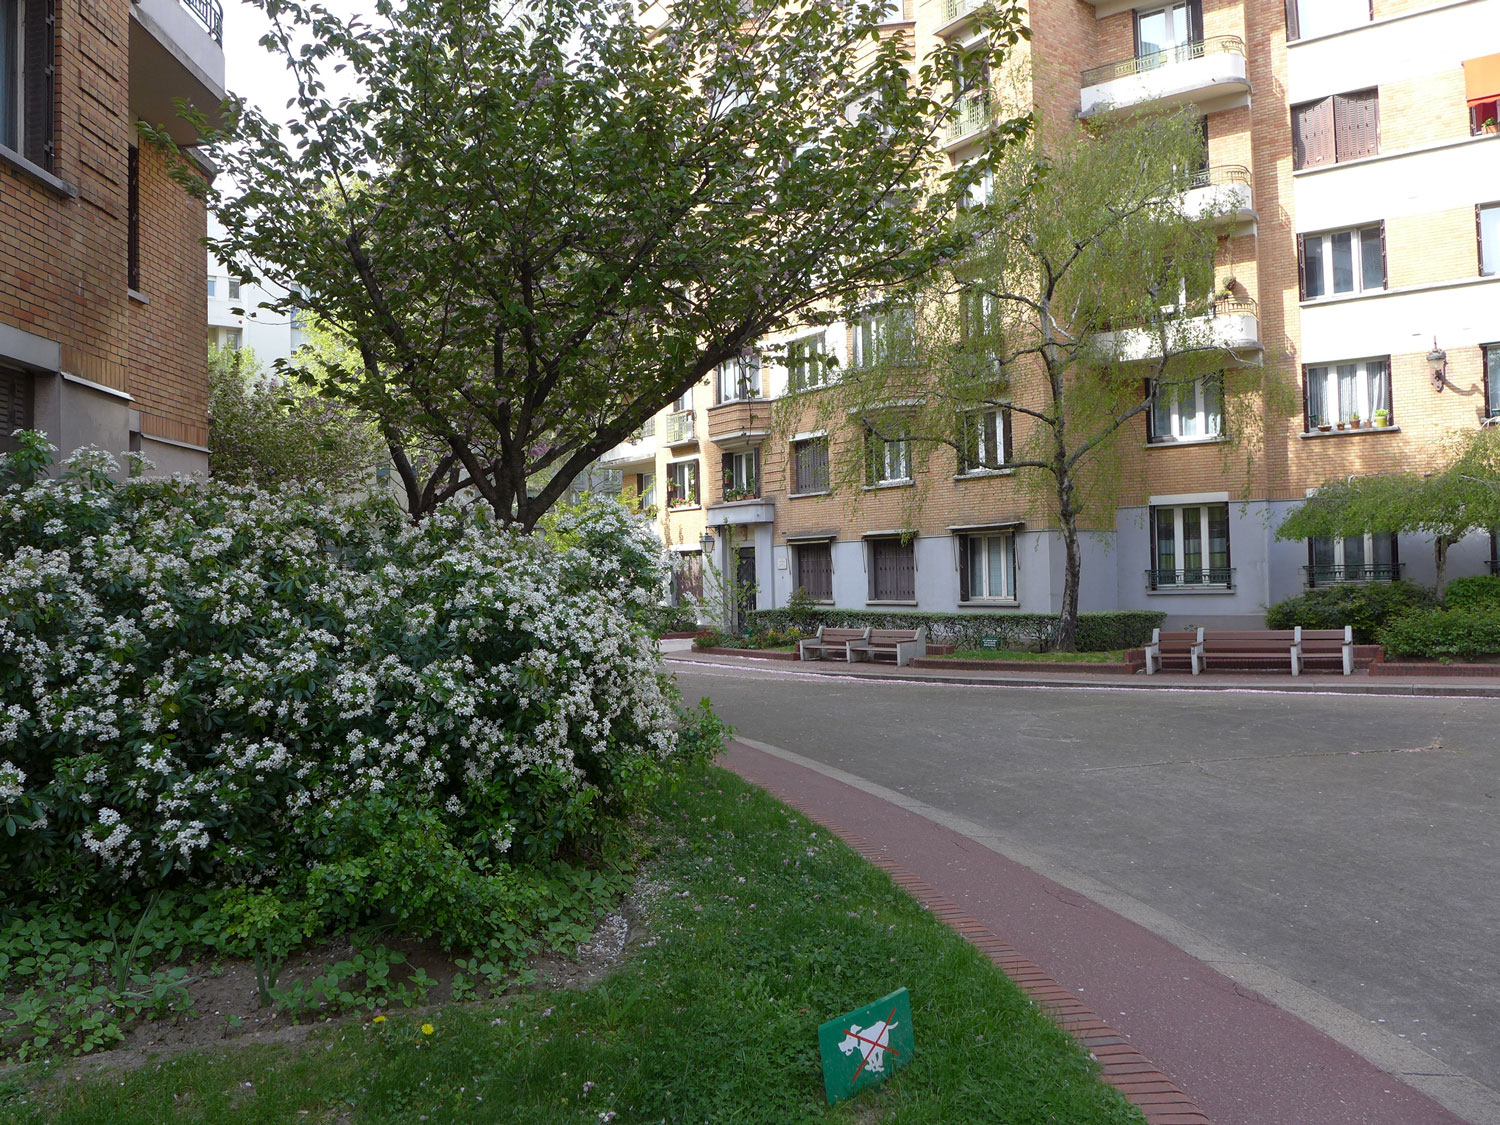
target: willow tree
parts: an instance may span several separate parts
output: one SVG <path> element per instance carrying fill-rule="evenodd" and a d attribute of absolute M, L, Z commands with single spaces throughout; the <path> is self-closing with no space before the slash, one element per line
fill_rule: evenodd
<path fill-rule="evenodd" d="M 897 442 L 917 467 L 947 449 L 968 469 L 1017 470 L 1057 524 L 1066 552 L 1057 648 L 1075 647 L 1081 568 L 1079 518 L 1110 495 L 1106 459 L 1126 429 L 1153 409 L 1169 411 L 1175 398 L 1202 387 L 1221 415 L 1260 382 L 1259 368 L 1241 366 L 1223 327 L 1243 305 L 1243 291 L 1215 281 L 1215 257 L 1224 222 L 1236 202 L 1228 192 L 1202 189 L 1203 138 L 1191 116 L 1140 117 L 1067 132 L 1039 129 L 991 148 L 992 156 L 963 172 L 975 200 L 956 219 L 960 250 L 919 285 L 847 313 L 857 322 L 864 318 L 875 356 L 850 368 L 820 409 L 858 420 L 876 452 Z M 865 471 L 845 458 L 846 472 Z"/>
<path fill-rule="evenodd" d="M 289 121 L 274 120 L 241 103 L 208 151 L 223 171 L 209 197 L 224 231 L 209 247 L 242 278 L 272 282 L 355 343 L 361 365 L 323 387 L 382 419 L 415 516 L 462 488 L 476 491 L 502 519 L 530 528 L 582 470 L 661 408 L 767 333 L 860 290 L 900 283 L 922 273 L 944 246 L 947 200 L 925 194 L 944 166 L 940 128 L 955 99 L 955 73 L 1013 45 L 1021 35 L 1019 10 L 983 13 L 991 34 L 980 48 L 945 48 L 914 69 L 905 34 L 880 31 L 886 0 L 809 5 L 779 0 L 682 0 L 646 9 L 625 0 L 377 0 L 370 19 L 344 20 L 302 0 L 253 0 L 273 24 L 263 44 L 293 72 L 298 90 Z M 443 454 L 422 473 L 405 455 L 414 429 L 435 439 Z M 333 99 L 318 74 L 339 66 L 356 92 Z"/>
<path fill-rule="evenodd" d="M 1419 534 L 1433 537 L 1436 595 L 1441 602 L 1447 589 L 1447 551 L 1471 533 L 1500 527 L 1500 435 L 1489 427 L 1455 438 L 1448 448 L 1445 463 L 1430 473 L 1398 471 L 1339 478 L 1325 482 L 1279 525 L 1275 534 L 1279 540 L 1358 537 L 1367 534 Z"/>

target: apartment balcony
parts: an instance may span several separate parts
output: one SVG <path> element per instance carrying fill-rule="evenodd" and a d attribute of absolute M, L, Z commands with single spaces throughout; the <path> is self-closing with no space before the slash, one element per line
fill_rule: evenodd
<path fill-rule="evenodd" d="M 1218 165 L 1196 174 L 1189 189 L 1181 196 L 1183 213 L 1186 217 L 1196 219 L 1208 214 L 1217 214 L 1238 233 L 1252 233 L 1258 217 L 1254 208 L 1249 168 L 1237 165 Z"/>
<path fill-rule="evenodd" d="M 1259 334 L 1258 307 L 1253 299 L 1235 297 L 1212 302 L 1206 315 L 1183 318 L 1168 322 L 1166 344 L 1173 351 L 1195 349 L 1216 348 L 1229 354 L 1237 364 L 1247 365 L 1259 362 L 1263 349 Z M 1121 322 L 1113 331 L 1098 334 L 1097 343 L 1100 350 L 1119 362 L 1129 363 L 1158 358 L 1162 355 L 1162 341 L 1156 330 Z"/>
<path fill-rule="evenodd" d="M 662 443 L 670 448 L 694 443 L 698 440 L 695 426 L 695 413 L 691 410 L 684 410 L 667 415 L 662 426 Z"/>
<path fill-rule="evenodd" d="M 1148 590 L 1161 592 L 1216 590 L 1222 591 L 1234 589 L 1234 567 L 1196 567 L 1181 570 L 1151 569 L 1146 571 Z"/>
<path fill-rule="evenodd" d="M 194 127 L 179 117 L 174 99 L 181 98 L 205 115 L 211 127 L 222 124 L 221 103 L 225 97 L 225 59 L 222 44 L 223 13 L 220 0 L 131 0 L 129 42 L 130 111 L 138 118 L 164 127 L 179 144 L 194 144 L 199 139 Z"/>
<path fill-rule="evenodd" d="M 972 91 L 960 97 L 945 131 L 944 148 L 951 153 L 975 143 L 981 139 L 991 125 L 991 109 L 988 91 Z"/>
<path fill-rule="evenodd" d="M 770 523 L 774 522 L 774 502 L 770 497 L 756 497 L 718 503 L 709 505 L 706 510 L 706 522 L 708 527 L 739 526 L 753 524 Z"/>
<path fill-rule="evenodd" d="M 939 37 L 947 39 L 957 38 L 972 27 L 974 22 L 973 15 L 990 0 L 943 0 L 941 9 L 944 22 L 935 32 Z"/>
<path fill-rule="evenodd" d="M 709 440 L 726 451 L 747 450 L 762 444 L 770 432 L 772 403 L 758 397 L 718 404 L 707 411 Z"/>
<path fill-rule="evenodd" d="M 1250 90 L 1244 40 L 1236 36 L 1217 36 L 1083 71 L 1080 117 L 1102 116 L 1146 105 L 1164 107 L 1191 103 L 1204 113 L 1247 103 Z"/>
<path fill-rule="evenodd" d="M 1303 567 L 1307 588 L 1313 588 L 1330 585 L 1379 582 L 1395 582 L 1401 578 L 1402 563 L 1376 563 L 1359 565 L 1324 565 Z"/>

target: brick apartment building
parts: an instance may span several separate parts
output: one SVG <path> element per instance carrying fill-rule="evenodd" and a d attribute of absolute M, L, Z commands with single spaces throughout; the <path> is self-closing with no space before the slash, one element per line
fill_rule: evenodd
<path fill-rule="evenodd" d="M 138 119 L 167 126 L 181 145 L 197 139 L 178 115 L 173 99 L 182 98 L 214 117 L 225 94 L 222 13 L 218 0 L 0 0 L 0 410 L 0 451 L 13 445 L 10 434 L 17 427 L 41 428 L 64 453 L 91 443 L 109 451 L 140 450 L 164 472 L 207 470 L 207 392 L 204 339 L 205 265 L 201 243 L 206 227 L 205 207 L 169 178 L 163 155 L 137 136 Z"/>
<path fill-rule="evenodd" d="M 1129 0 L 1030 0 L 1026 68 L 1032 98 L 1050 119 L 1089 118 L 1142 105 L 1192 105 L 1203 118 L 1210 164 L 1201 190 L 1231 194 L 1236 218 L 1224 231 L 1215 271 L 1242 295 L 1217 327 L 1233 363 L 1261 364 L 1302 408 L 1263 419 L 1264 439 L 1247 471 L 1244 457 L 1225 457 L 1223 410 L 1206 401 L 1137 422 L 1113 519 L 1086 531 L 1082 609 L 1162 609 L 1175 624 L 1260 624 L 1264 607 L 1317 583 L 1434 578 L 1431 544 L 1416 538 L 1278 543 L 1273 533 L 1282 516 L 1322 481 L 1342 475 L 1433 464 L 1445 439 L 1500 417 L 1500 37 L 1500 0 L 1202 0 L 1133 6 Z M 861 453 L 838 435 L 776 432 L 769 403 L 788 387 L 786 364 L 728 369 L 692 391 L 604 461 L 658 510 L 657 529 L 678 560 L 682 588 L 695 587 L 705 545 L 719 570 L 752 584 L 760 608 L 782 605 L 797 586 L 838 607 L 1057 611 L 1062 590 L 1062 539 L 1012 475 L 962 472 L 949 452 L 912 477 L 909 458 L 887 457 L 890 479 L 856 497 L 829 492 L 829 459 Z M 975 0 L 907 0 L 891 26 L 911 36 L 918 55 L 945 38 L 972 36 Z M 858 362 L 859 326 L 791 333 L 787 364 L 810 348 Z M 1449 555 L 1450 576 L 1494 569 L 1494 537 L 1475 534 Z M 946 148 L 954 161 L 970 159 L 983 139 L 984 115 L 960 113 L 949 128 Z M 920 505 L 905 503 L 909 489 L 923 490 Z"/>

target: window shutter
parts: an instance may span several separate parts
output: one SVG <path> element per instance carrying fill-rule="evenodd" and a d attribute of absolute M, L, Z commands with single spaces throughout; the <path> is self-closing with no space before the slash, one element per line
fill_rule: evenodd
<path fill-rule="evenodd" d="M 1334 161 L 1336 157 L 1334 107 L 1333 97 L 1293 108 L 1294 168 L 1299 169 Z"/>
<path fill-rule="evenodd" d="M 1302 377 L 1302 405 L 1304 417 L 1304 433 L 1313 432 L 1313 426 L 1311 422 L 1309 403 L 1308 376 L 1308 368 L 1306 364 L 1301 366 Z"/>
<path fill-rule="evenodd" d="M 55 44 L 54 39 L 54 0 L 28 0 L 23 9 L 22 48 L 24 55 L 25 88 L 23 92 L 24 135 L 21 140 L 24 157 L 45 169 L 52 171 L 54 154 L 53 125 Z"/>
<path fill-rule="evenodd" d="M 959 600 L 964 603 L 970 600 L 969 536 L 959 535 L 957 539 L 959 557 L 958 561 L 959 583 Z"/>
<path fill-rule="evenodd" d="M 1299 297 L 1302 301 L 1307 299 L 1305 248 L 1305 235 L 1297 234 L 1296 239 L 1298 265 Z"/>
<path fill-rule="evenodd" d="M 1307 585 L 1310 589 L 1316 587 L 1316 559 L 1314 543 L 1310 537 L 1307 541 L 1307 556 L 1308 562 Z"/>
<path fill-rule="evenodd" d="M 1382 289 L 1389 289 L 1389 274 L 1387 260 L 1387 247 L 1385 221 L 1381 219 L 1380 226 L 1381 263 L 1382 269 Z"/>
<path fill-rule="evenodd" d="M 16 447 L 11 435 L 15 429 L 33 429 L 33 378 L 24 372 L 0 369 L 0 450 L 9 450 Z"/>
<path fill-rule="evenodd" d="M 1003 408 L 1000 412 L 1001 438 L 1002 442 L 1004 463 L 1008 465 L 1013 461 L 1013 437 L 1012 433 L 1013 411 Z"/>
<path fill-rule="evenodd" d="M 1135 53 L 1137 57 L 1141 56 L 1140 22 L 1139 11 L 1132 9 L 1132 16 L 1133 37 L 1135 45 Z"/>
<path fill-rule="evenodd" d="M 1204 26 L 1202 0 L 1189 0 L 1188 10 L 1189 20 L 1189 40 L 1194 43 L 1202 43 L 1204 36 Z"/>
<path fill-rule="evenodd" d="M 127 284 L 130 289 L 141 290 L 139 179 L 139 147 L 132 146 L 127 149 Z"/>
<path fill-rule="evenodd" d="M 1482 220 L 1482 208 L 1480 204 L 1475 204 L 1476 249 L 1478 272 L 1480 276 L 1484 276 L 1484 246 Z"/>
<path fill-rule="evenodd" d="M 1146 418 L 1147 438 L 1148 442 L 1154 441 L 1158 436 L 1155 431 L 1155 416 L 1153 386 L 1153 381 L 1148 378 L 1143 381 L 1143 393 L 1148 404 L 1145 414 Z"/>
<path fill-rule="evenodd" d="M 721 499 L 735 486 L 734 475 L 734 454 L 726 452 L 722 454 L 722 486 Z"/>
<path fill-rule="evenodd" d="M 1291 42 L 1300 39 L 1300 25 L 1298 7 L 1299 0 L 1285 0 L 1286 41 Z"/>
<path fill-rule="evenodd" d="M 868 540 L 865 545 L 865 554 L 867 566 L 867 598 L 871 601 L 877 600 L 878 585 L 877 570 L 879 563 L 878 540 Z"/>
<path fill-rule="evenodd" d="M 1378 90 L 1368 90 L 1333 96 L 1335 143 L 1335 159 L 1342 161 L 1378 153 Z"/>
<path fill-rule="evenodd" d="M 1390 533 L 1390 557 L 1392 569 L 1392 580 L 1398 580 L 1400 576 L 1399 541 L 1398 533 Z"/>

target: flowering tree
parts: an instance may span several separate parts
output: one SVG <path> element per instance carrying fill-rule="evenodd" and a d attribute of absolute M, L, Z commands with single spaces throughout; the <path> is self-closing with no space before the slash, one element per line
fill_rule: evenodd
<path fill-rule="evenodd" d="M 886 0 L 806 5 L 773 0 L 681 0 L 643 12 L 625 0 L 413 0 L 377 3 L 377 23 L 341 19 L 300 0 L 254 0 L 273 21 L 266 43 L 298 79 L 295 118 L 283 125 L 242 104 L 209 150 L 224 172 L 209 197 L 226 233 L 209 246 L 242 277 L 268 278 L 354 342 L 360 367 L 327 387 L 381 419 L 413 514 L 419 517 L 462 488 L 477 491 L 500 518 L 530 529 L 579 472 L 684 391 L 768 333 L 850 294 L 907 280 L 923 271 L 942 246 L 949 201 L 924 198 L 944 167 L 939 133 L 954 101 L 956 66 L 1005 49 L 1021 36 L 1018 9 L 983 10 L 989 34 L 980 47 L 942 49 L 913 76 L 905 34 L 880 31 Z M 359 86 L 352 98 L 330 99 L 313 64 L 345 66 Z M 424 468 L 407 458 L 411 430 L 431 435 L 442 455 Z"/>

